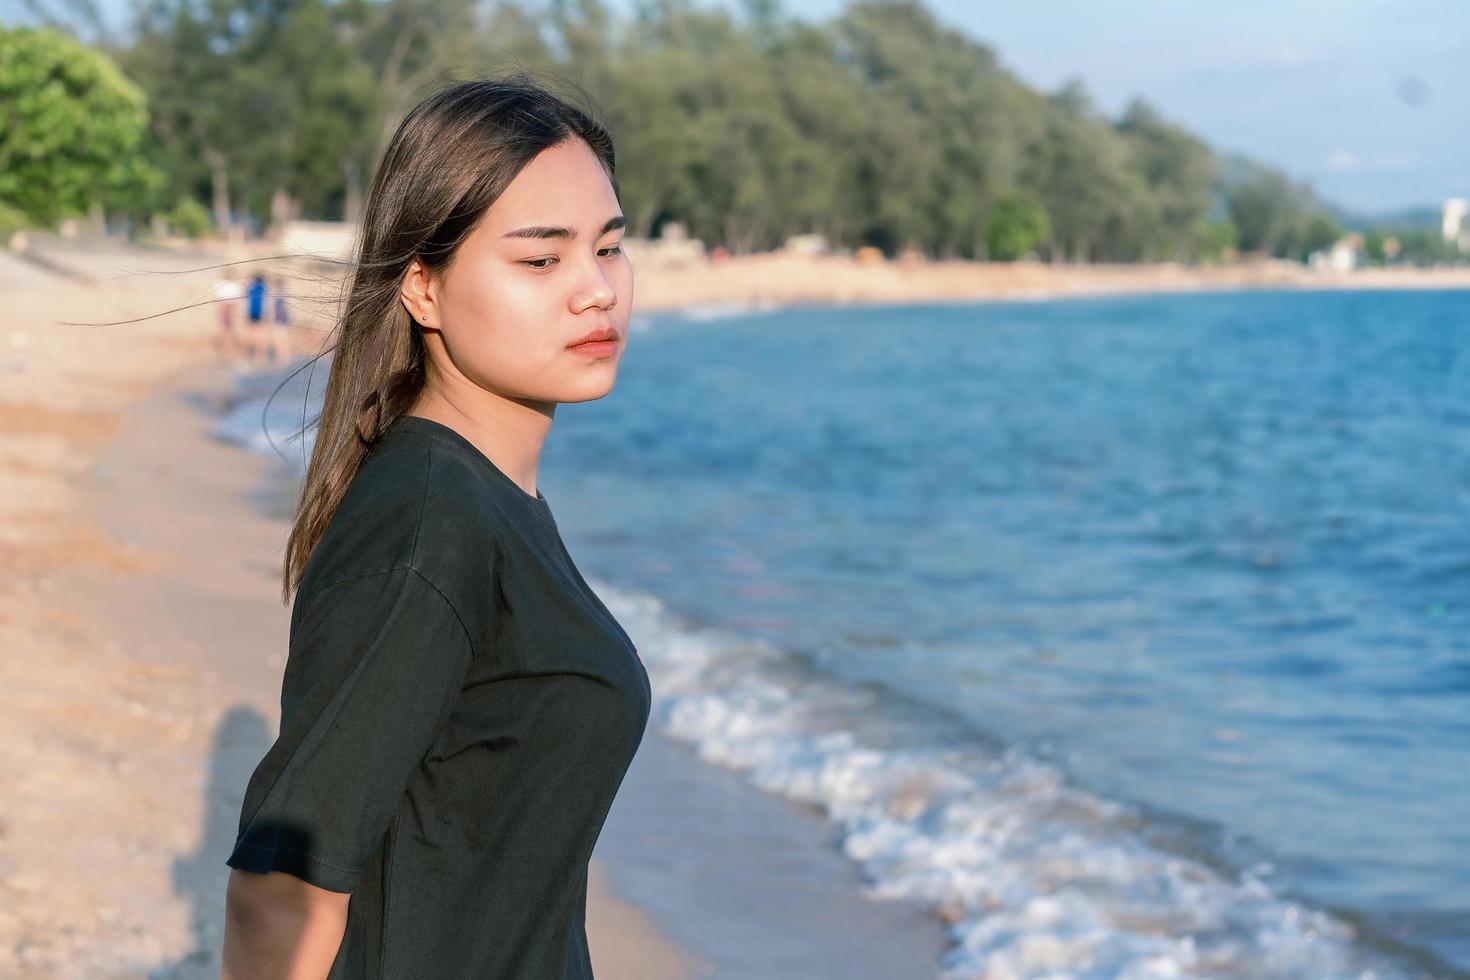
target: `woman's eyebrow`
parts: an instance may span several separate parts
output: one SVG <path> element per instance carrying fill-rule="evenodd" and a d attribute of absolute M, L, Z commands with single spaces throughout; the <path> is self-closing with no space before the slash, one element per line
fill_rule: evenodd
<path fill-rule="evenodd" d="M 578 236 L 576 230 L 563 227 L 539 226 L 528 226 L 506 233 L 501 237 L 508 238 L 527 238 L 536 239 L 557 238 L 574 239 Z M 625 227 L 626 221 L 624 215 L 618 215 L 609 219 L 598 233 L 597 238 L 614 229 Z"/>

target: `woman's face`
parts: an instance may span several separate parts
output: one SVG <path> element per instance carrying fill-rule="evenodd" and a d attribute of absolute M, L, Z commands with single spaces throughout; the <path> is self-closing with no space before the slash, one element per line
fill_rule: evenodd
<path fill-rule="evenodd" d="M 618 199 L 598 158 L 583 140 L 574 139 L 543 151 L 518 173 L 459 249 L 446 274 L 427 278 L 416 260 L 405 279 L 403 294 L 408 309 L 425 326 L 424 339 L 444 383 L 451 388 L 469 383 L 507 398 L 536 403 L 580 402 L 600 398 L 610 392 L 625 345 L 634 284 L 632 268 L 621 246 L 624 221 Z M 610 349 L 575 350 L 569 346 L 599 328 L 616 333 Z"/>

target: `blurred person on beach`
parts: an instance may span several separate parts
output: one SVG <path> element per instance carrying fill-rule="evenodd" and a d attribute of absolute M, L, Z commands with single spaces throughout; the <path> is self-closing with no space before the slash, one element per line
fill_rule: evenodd
<path fill-rule="evenodd" d="M 536 476 L 558 403 L 598 400 L 612 389 L 627 335 L 635 278 L 624 249 L 613 140 L 601 122 L 518 70 L 508 76 L 454 84 L 412 108 L 386 147 L 368 196 L 310 461 L 286 545 L 282 595 L 294 600 L 279 734 L 246 786 L 227 888 L 223 977 L 433 978 L 440 980 L 590 979 L 593 975 L 585 925 L 589 859 L 614 797 L 643 737 L 652 699 L 648 676 L 632 641 L 575 568 Z"/>
<path fill-rule="evenodd" d="M 246 291 L 247 309 L 247 324 L 246 331 L 248 352 L 252 358 L 262 354 L 266 348 L 264 321 L 267 293 L 267 285 L 265 276 L 259 272 L 252 276 Z"/>
<path fill-rule="evenodd" d="M 289 315 L 285 287 L 285 277 L 274 275 L 267 279 L 267 296 L 270 308 L 268 342 L 271 364 L 275 366 L 282 366 L 289 361 L 290 353 Z"/>
<path fill-rule="evenodd" d="M 245 294 L 242 284 L 226 273 L 213 283 L 213 299 L 217 309 L 218 327 L 215 338 L 215 347 L 224 354 L 233 354 L 239 349 L 239 338 L 236 332 L 235 321 L 236 307 Z"/>

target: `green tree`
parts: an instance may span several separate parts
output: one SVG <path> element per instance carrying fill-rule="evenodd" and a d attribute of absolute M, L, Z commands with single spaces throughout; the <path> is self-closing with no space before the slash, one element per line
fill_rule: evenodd
<path fill-rule="evenodd" d="M 1237 248 L 1238 236 L 1237 230 L 1233 222 L 1227 218 L 1208 220 L 1201 218 L 1196 221 L 1190 237 L 1195 244 L 1196 259 L 1209 262 L 1220 262 L 1228 253 Z"/>
<path fill-rule="evenodd" d="M 1050 95 L 1034 91 L 1004 69 L 992 48 L 945 25 L 919 0 L 854 0 L 828 21 L 804 23 L 785 16 L 781 0 L 737 0 L 735 12 L 695 0 L 634 0 L 627 16 L 608 0 L 178 0 L 135 0 L 135 21 L 117 59 L 147 95 L 151 125 L 147 152 L 171 180 L 163 199 L 209 202 L 221 229 L 240 217 L 255 225 L 298 214 L 356 219 L 372 167 L 407 109 L 443 83 L 518 64 L 568 82 L 568 95 L 590 94 L 618 140 L 620 193 L 633 235 L 650 235 L 670 220 L 683 222 L 694 236 L 737 252 L 770 248 L 796 232 L 819 231 L 838 247 L 874 244 L 891 255 L 910 245 L 941 258 L 1008 258 L 1034 250 L 1054 262 L 1218 259 L 1233 247 L 1299 258 L 1327 233 L 1319 204 L 1279 172 L 1212 152 L 1201 140 L 1135 99 L 1115 121 L 1097 110 L 1076 80 Z M 66 0 L 81 28 L 95 23 L 95 0 Z"/>
<path fill-rule="evenodd" d="M 1301 247 L 1305 257 L 1316 251 L 1328 249 L 1342 237 L 1343 231 L 1338 222 L 1328 214 L 1317 213 L 1306 217 L 1301 237 Z"/>
<path fill-rule="evenodd" d="M 49 224 L 96 209 L 144 210 L 163 183 L 163 175 L 149 164 L 141 148 L 147 129 L 146 99 L 138 87 L 126 79 L 108 58 L 55 31 L 19 27 L 0 30 L 0 115 L 6 122 L 0 133 L 0 202 L 39 224 Z"/>
<path fill-rule="evenodd" d="M 172 176 L 171 197 L 199 196 L 210 202 L 216 227 L 223 232 L 232 226 L 231 163 L 237 137 L 236 66 L 232 56 L 235 29 L 229 25 L 230 5 L 212 4 L 201 8 L 184 0 L 149 0 L 135 8 L 132 30 L 135 40 L 125 53 L 121 64 L 151 98 L 152 157 Z"/>
<path fill-rule="evenodd" d="M 1052 230 L 1049 252 L 1054 261 L 1099 261 L 1135 257 L 1142 249 L 1141 231 L 1151 218 L 1146 190 L 1139 175 L 1130 168 L 1129 150 L 1108 124 L 1097 116 L 1080 81 L 1071 80 L 1042 103 L 1046 121 L 1041 138 L 1032 145 L 1024 185 L 1044 205 Z"/>
<path fill-rule="evenodd" d="M 836 243 L 860 241 L 871 229 L 876 202 L 864 174 L 875 169 L 874 155 L 885 145 L 881 121 L 873 116 L 862 85 L 837 57 L 838 41 L 832 32 L 808 25 L 793 25 L 772 42 L 768 55 L 777 84 L 782 111 L 791 122 L 793 142 L 787 153 L 787 172 L 782 176 L 781 239 L 801 231 L 816 231 Z"/>
<path fill-rule="evenodd" d="M 211 218 L 209 212 L 195 199 L 191 197 L 180 198 L 172 210 L 163 217 L 172 230 L 189 238 L 201 238 L 211 230 Z"/>
<path fill-rule="evenodd" d="M 1001 198 L 995 206 L 987 234 L 989 255 L 992 260 L 1009 261 L 1020 258 L 1036 249 L 1051 236 L 1050 227 L 1045 213 L 1032 199 L 1020 194 L 1014 194 Z"/>
<path fill-rule="evenodd" d="M 1400 257 L 1405 262 L 1423 266 L 1453 261 L 1459 254 L 1456 243 L 1444 240 L 1438 228 L 1402 229 L 1398 234 L 1401 246 Z"/>
<path fill-rule="evenodd" d="M 924 5 L 913 0 L 861 0 L 850 5 L 833 25 L 839 39 L 836 55 L 856 68 L 877 125 L 873 145 L 880 151 L 865 162 L 879 193 L 873 202 L 885 238 L 920 246 L 942 258 L 984 258 L 991 212 L 998 197 L 1019 180 L 1026 146 L 1036 137 L 1036 121 L 1025 114 L 1026 92 L 1000 65 L 992 49 L 938 23 Z"/>
<path fill-rule="evenodd" d="M 616 49 L 618 26 L 601 0 L 551 0 L 549 11 L 549 26 L 560 50 L 560 60 L 570 78 L 589 91 L 604 92 L 609 89 L 613 67 L 611 53 Z"/>
<path fill-rule="evenodd" d="M 1380 266 L 1385 263 L 1385 241 L 1388 235 L 1384 229 L 1375 227 L 1365 235 L 1363 249 L 1366 262 L 1371 265 Z"/>
<path fill-rule="evenodd" d="M 1132 158 L 1132 165 L 1143 181 L 1152 200 L 1150 210 L 1158 217 L 1143 230 L 1142 258 L 1191 260 L 1197 256 L 1201 244 L 1193 235 L 1213 202 L 1213 188 L 1218 176 L 1218 164 L 1209 147 L 1192 134 L 1163 120 L 1151 106 L 1139 99 L 1133 99 L 1114 128 L 1127 142 Z"/>
<path fill-rule="evenodd" d="M 1228 206 L 1229 215 L 1237 230 L 1239 247 L 1244 252 L 1274 254 L 1293 243 L 1302 218 L 1302 194 L 1282 172 L 1271 168 L 1261 168 L 1257 173 L 1237 186 L 1229 193 Z"/>
<path fill-rule="evenodd" d="M 261 224 L 305 212 L 354 218 L 371 168 L 402 113 L 453 65 L 480 64 L 490 41 L 477 27 L 472 0 L 210 0 L 143 0 L 137 7 L 125 66 L 151 96 L 155 153 L 174 177 L 173 193 L 211 199 L 217 227 L 229 228 L 235 215 L 251 215 Z"/>

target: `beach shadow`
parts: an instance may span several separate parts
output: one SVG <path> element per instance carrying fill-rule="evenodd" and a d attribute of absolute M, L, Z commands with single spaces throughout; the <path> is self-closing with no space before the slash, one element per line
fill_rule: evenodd
<path fill-rule="evenodd" d="M 229 710 L 216 727 L 208 767 L 209 775 L 203 792 L 200 842 L 195 852 L 175 858 L 172 871 L 174 893 L 190 902 L 193 948 L 183 956 L 153 968 L 147 974 L 149 980 L 218 980 L 221 970 L 225 891 L 230 868 L 224 863 L 233 848 L 238 830 L 241 803 L 249 776 L 274 739 L 263 717 L 255 709 L 241 706 Z"/>

